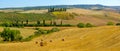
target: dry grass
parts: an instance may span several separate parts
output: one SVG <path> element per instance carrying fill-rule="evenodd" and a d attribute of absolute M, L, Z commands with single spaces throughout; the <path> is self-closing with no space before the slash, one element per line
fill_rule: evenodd
<path fill-rule="evenodd" d="M 96 25 L 106 25 L 107 22 L 115 22 L 116 23 L 120 21 L 120 14 L 115 12 L 99 11 L 91 10 L 81 9 L 76 8 L 72 9 L 68 9 L 67 12 L 71 13 L 75 13 L 79 15 L 80 16 L 76 16 L 74 20 L 73 18 L 73 21 L 67 21 L 70 22 L 73 24 L 75 24 L 75 22 L 78 23 L 78 22 L 82 22 L 86 23 L 87 22 L 92 23 Z M 107 17 L 105 15 L 106 13 Z"/>
<path fill-rule="evenodd" d="M 62 31 L 47 35 L 44 35 L 40 37 L 36 38 L 29 42 L 18 43 L 14 43 L 0 44 L 0 51 L 9 51 L 7 50 L 12 51 L 119 51 L 120 49 L 120 27 L 114 26 L 105 26 L 101 27 L 87 28 L 81 28 L 83 29 L 78 28 L 74 28 L 62 30 Z M 40 44 L 35 44 L 36 41 L 40 42 L 41 39 L 43 39 L 43 42 L 46 42 L 46 45 L 42 47 L 40 46 L 38 45 Z M 62 41 L 60 41 L 64 38 L 66 40 Z M 54 42 L 49 42 L 49 40 L 51 40 Z"/>

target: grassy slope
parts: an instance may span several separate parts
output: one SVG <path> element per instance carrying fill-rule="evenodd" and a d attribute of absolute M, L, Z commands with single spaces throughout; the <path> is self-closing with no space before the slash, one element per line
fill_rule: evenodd
<path fill-rule="evenodd" d="M 114 26 L 103 26 L 103 27 L 87 28 L 81 28 L 83 29 L 78 28 L 74 28 L 62 30 L 62 31 L 47 35 L 44 35 L 35 39 L 31 40 L 33 41 L 28 42 L 18 43 L 14 43 L 0 44 L 0 51 L 9 51 L 7 50 L 12 51 L 81 51 L 79 50 L 84 51 L 119 51 L 120 49 L 120 27 Z M 46 42 L 46 45 L 42 47 L 39 46 L 39 44 L 35 44 L 36 41 L 40 42 L 41 39 L 45 40 L 43 41 Z M 65 41 L 61 41 L 61 39 L 63 39 L 64 37 Z M 49 40 L 51 40 L 54 42 L 49 42 Z"/>
<path fill-rule="evenodd" d="M 83 9 L 79 9 L 76 8 L 72 9 L 68 9 L 67 12 L 74 13 L 78 14 L 80 16 L 76 16 L 76 18 L 72 20 L 66 22 L 75 24 L 79 22 L 83 22 L 87 23 L 88 22 L 92 23 L 96 25 L 104 25 L 108 22 L 113 21 L 111 22 L 115 22 L 115 23 L 120 21 L 120 14 L 113 12 L 99 11 L 89 10 Z M 106 13 L 107 17 L 105 15 Z"/>

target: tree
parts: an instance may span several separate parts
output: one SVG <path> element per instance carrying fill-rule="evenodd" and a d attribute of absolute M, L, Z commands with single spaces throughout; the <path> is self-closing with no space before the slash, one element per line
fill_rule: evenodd
<path fill-rule="evenodd" d="M 50 25 L 52 26 L 52 22 L 53 23 L 51 19 Z"/>
<path fill-rule="evenodd" d="M 24 21 L 21 21 L 21 24 L 24 24 Z"/>
<path fill-rule="evenodd" d="M 93 27 L 93 25 L 89 23 L 88 23 L 84 26 L 89 27 Z"/>
<path fill-rule="evenodd" d="M 19 21 L 16 21 L 16 24 L 19 24 Z"/>
<path fill-rule="evenodd" d="M 7 27 L 12 27 L 13 26 L 12 23 L 6 22 L 1 25 Z"/>
<path fill-rule="evenodd" d="M 85 24 L 84 23 L 81 23 L 77 24 L 77 27 L 82 28 L 86 27 L 85 26 Z"/>
<path fill-rule="evenodd" d="M 56 26 L 56 22 L 54 20 L 53 25 Z"/>
<path fill-rule="evenodd" d="M 63 8 L 63 11 L 67 11 L 67 9 L 65 8 Z"/>
<path fill-rule="evenodd" d="M 28 22 L 30 21 L 26 20 L 26 24 L 28 24 Z"/>
<path fill-rule="evenodd" d="M 45 25 L 45 20 L 43 20 L 43 25 Z"/>
<path fill-rule="evenodd" d="M 52 27 L 51 32 L 56 32 L 61 30 L 58 28 L 53 28 Z"/>
<path fill-rule="evenodd" d="M 120 26 L 120 23 L 116 23 L 117 26 Z"/>
<path fill-rule="evenodd" d="M 107 25 L 114 25 L 114 23 L 112 22 L 108 22 Z"/>
<path fill-rule="evenodd" d="M 37 21 L 37 24 L 40 25 L 40 21 Z"/>
<path fill-rule="evenodd" d="M 61 19 L 61 24 L 60 25 L 64 24 L 63 23 Z"/>
<path fill-rule="evenodd" d="M 56 10 L 54 8 L 50 8 L 49 7 L 48 12 L 54 12 Z"/>
<path fill-rule="evenodd" d="M 109 17 L 108 16 L 105 12 L 104 15 L 105 17 Z"/>
<path fill-rule="evenodd" d="M 11 30 L 8 28 L 4 28 L 4 29 L 1 33 L 1 37 L 2 37 L 4 41 L 18 41 L 22 39 L 22 35 L 21 37 L 20 32 L 19 30 Z"/>

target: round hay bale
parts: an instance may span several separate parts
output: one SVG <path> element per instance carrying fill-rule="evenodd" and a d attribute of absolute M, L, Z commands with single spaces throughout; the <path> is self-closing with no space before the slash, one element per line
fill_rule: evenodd
<path fill-rule="evenodd" d="M 43 46 L 43 42 L 40 42 L 40 46 Z"/>
<path fill-rule="evenodd" d="M 52 42 L 52 40 L 48 41 L 51 42 Z"/>
<path fill-rule="evenodd" d="M 63 38 L 62 41 L 65 41 Z"/>
<path fill-rule="evenodd" d="M 38 44 L 37 40 L 35 43 Z"/>

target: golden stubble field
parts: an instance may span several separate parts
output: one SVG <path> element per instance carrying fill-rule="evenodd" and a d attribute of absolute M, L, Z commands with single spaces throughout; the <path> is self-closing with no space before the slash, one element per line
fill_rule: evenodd
<path fill-rule="evenodd" d="M 4 43 L 2 44 L 1 42 L 0 47 L 0 51 L 119 51 L 120 49 L 120 27 L 118 26 L 104 26 L 100 27 L 86 28 L 73 28 L 65 29 L 61 31 L 53 33 L 47 35 L 43 35 L 37 38 L 36 38 L 29 42 L 25 42 L 11 43 Z M 41 39 L 42 39 L 44 44 L 42 45 L 44 46 L 40 46 Z M 37 44 L 34 42 L 38 42 L 38 44 Z M 62 40 L 63 38 L 64 40 L 64 41 Z M 52 42 L 49 41 L 52 40 Z"/>

